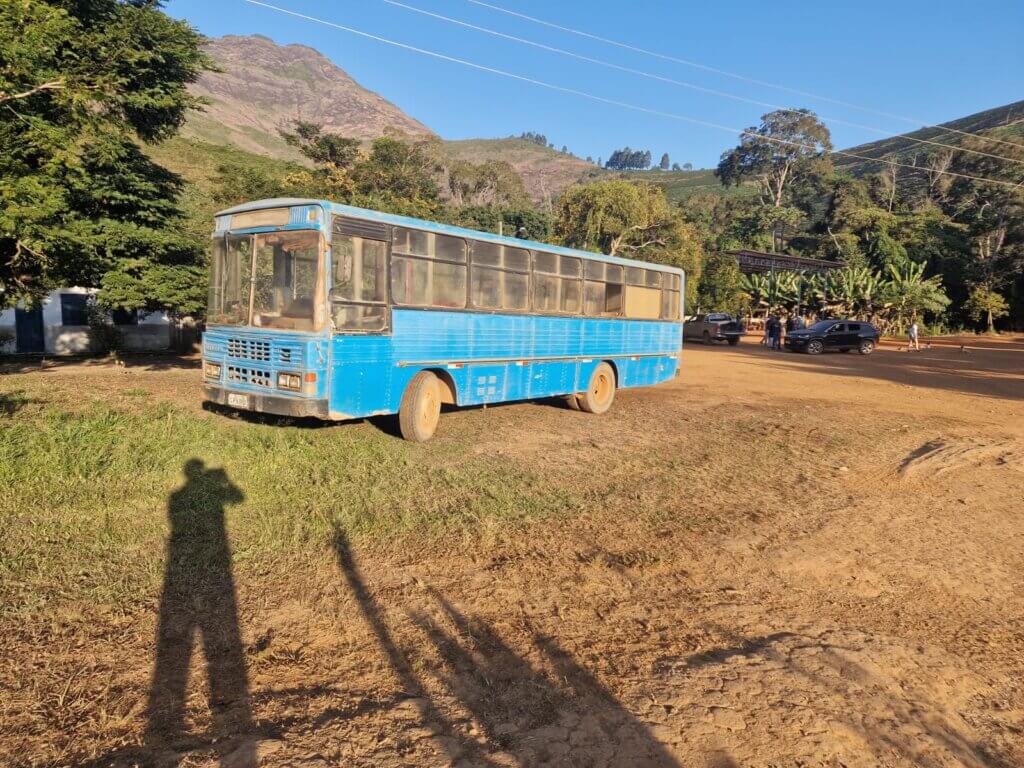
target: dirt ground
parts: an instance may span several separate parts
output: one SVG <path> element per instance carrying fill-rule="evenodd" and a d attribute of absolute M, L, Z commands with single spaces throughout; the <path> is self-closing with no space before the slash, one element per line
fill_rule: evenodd
<path fill-rule="evenodd" d="M 326 560 L 271 584 L 238 578 L 238 628 L 213 626 L 167 685 L 186 691 L 175 715 L 191 735 L 166 741 L 145 712 L 155 661 L 156 610 L 94 622 L 69 644 L 54 643 L 46 666 L 64 670 L 49 689 L 48 721 L 73 758 L 36 760 L 22 749 L 6 758 L 20 764 L 247 766 L 800 766 L 1023 766 L 1024 742 L 1024 338 L 946 340 L 915 354 L 890 341 L 872 356 L 775 354 L 750 341 L 735 348 L 687 346 L 682 377 L 656 388 L 620 392 L 612 412 L 601 418 L 535 403 L 448 412 L 438 439 L 467 439 L 473 450 L 541 468 L 570 487 L 593 488 L 589 513 L 536 523 L 520 538 L 480 536 L 436 547 L 354 548 L 339 533 Z M 129 361 L 128 366 L 65 364 L 18 376 L 46 376 L 47 385 L 114 399 L 137 387 L 190 408 L 199 408 L 195 364 Z M 713 451 L 695 441 L 720 427 L 735 436 Z M 631 515 L 631 500 L 664 510 L 657 519 Z M 87 689 L 93 702 L 128 702 L 119 709 L 72 703 Z M 227 659 L 229 645 L 244 644 L 242 667 Z"/>

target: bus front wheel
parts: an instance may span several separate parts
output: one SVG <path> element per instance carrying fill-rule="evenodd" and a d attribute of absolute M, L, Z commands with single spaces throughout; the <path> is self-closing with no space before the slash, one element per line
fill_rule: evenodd
<path fill-rule="evenodd" d="M 440 382 L 436 375 L 428 371 L 421 371 L 414 376 L 407 387 L 401 402 L 399 412 L 399 425 L 401 434 L 404 439 L 416 442 L 425 442 L 434 435 L 439 421 L 441 409 L 441 397 Z"/>
<path fill-rule="evenodd" d="M 602 362 L 595 369 L 591 376 L 589 384 L 586 390 L 578 395 L 578 401 L 582 410 L 594 414 L 602 414 L 609 410 L 614 400 L 616 387 L 615 376 L 613 369 L 608 363 Z"/>

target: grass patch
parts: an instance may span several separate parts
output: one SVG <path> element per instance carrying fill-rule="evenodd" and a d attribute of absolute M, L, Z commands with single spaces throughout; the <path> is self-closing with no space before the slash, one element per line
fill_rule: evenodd
<path fill-rule="evenodd" d="M 169 528 L 169 506 L 195 518 L 223 513 L 236 564 L 253 563 L 255 567 L 268 560 L 309 559 L 311 551 L 324 551 L 337 527 L 354 539 L 390 541 L 415 533 L 424 537 L 496 525 L 504 528 L 569 509 L 576 503 L 570 494 L 515 466 L 486 457 L 468 457 L 455 445 L 430 451 L 366 429 L 324 428 L 238 423 L 168 406 L 145 404 L 130 412 L 97 403 L 74 413 L 51 407 L 22 410 L 17 417 L 0 416 L 0 613 L 37 613 L 54 602 L 85 600 L 95 604 L 124 605 L 151 597 L 159 585 Z M 206 480 L 187 489 L 184 471 L 192 459 L 202 462 Z"/>

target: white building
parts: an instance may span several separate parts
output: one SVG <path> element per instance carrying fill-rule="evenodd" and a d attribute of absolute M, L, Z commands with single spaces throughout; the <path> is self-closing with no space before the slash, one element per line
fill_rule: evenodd
<path fill-rule="evenodd" d="M 32 311 L 22 308 L 0 310 L 0 341 L 7 336 L 13 336 L 13 340 L 0 346 L 0 352 L 39 353 L 58 355 L 86 354 L 91 350 L 86 308 L 87 298 L 95 293 L 95 289 L 69 288 L 52 291 L 40 307 Z M 116 311 L 112 313 L 113 324 L 120 330 L 123 351 L 157 351 L 169 349 L 171 341 L 171 322 L 166 312 L 151 313 Z"/>

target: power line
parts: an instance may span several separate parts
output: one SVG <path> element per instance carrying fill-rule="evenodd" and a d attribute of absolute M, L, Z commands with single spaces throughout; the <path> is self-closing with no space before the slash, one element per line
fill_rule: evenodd
<path fill-rule="evenodd" d="M 594 58 L 485 27 L 409 5 L 398 0 L 380 0 L 387 4 L 462 27 L 589 63 L 724 98 L 768 108 L 791 114 L 803 114 L 800 110 L 785 107 L 781 105 L 749 98 L 629 67 Z M 964 147 L 906 135 L 894 135 L 882 129 L 819 114 L 821 120 L 869 131 L 893 139 L 903 139 L 915 143 L 930 145 L 954 151 L 959 151 L 1009 162 L 1024 164 L 1024 159 L 1013 158 Z"/>
<path fill-rule="evenodd" d="M 291 16 L 345 31 L 355 35 L 419 54 L 559 92 L 637 112 L 653 115 L 736 134 L 754 137 L 777 144 L 806 149 L 816 152 L 821 151 L 814 145 L 762 135 L 752 131 L 738 129 L 699 119 L 620 101 L 568 87 L 550 83 L 397 41 L 340 24 L 284 8 L 259 0 L 244 0 L 244 2 L 276 11 Z M 933 173 L 1017 188 L 1021 185 L 1009 181 L 979 177 L 956 172 L 934 170 Z M 877 163 L 878 159 L 843 151 L 832 150 L 831 154 L 849 157 Z M 888 165 L 926 172 L 933 170 L 913 165 L 886 161 Z"/>
<path fill-rule="evenodd" d="M 774 89 L 856 110 L 874 114 L 925 128 L 932 128 L 1018 148 L 1023 148 L 1024 144 L 1008 141 L 964 131 L 940 124 L 928 124 L 924 121 L 855 104 L 846 101 L 739 74 L 693 61 L 647 49 L 600 36 L 505 8 L 482 0 L 466 0 L 466 2 L 538 24 L 634 52 L 745 82 Z"/>

